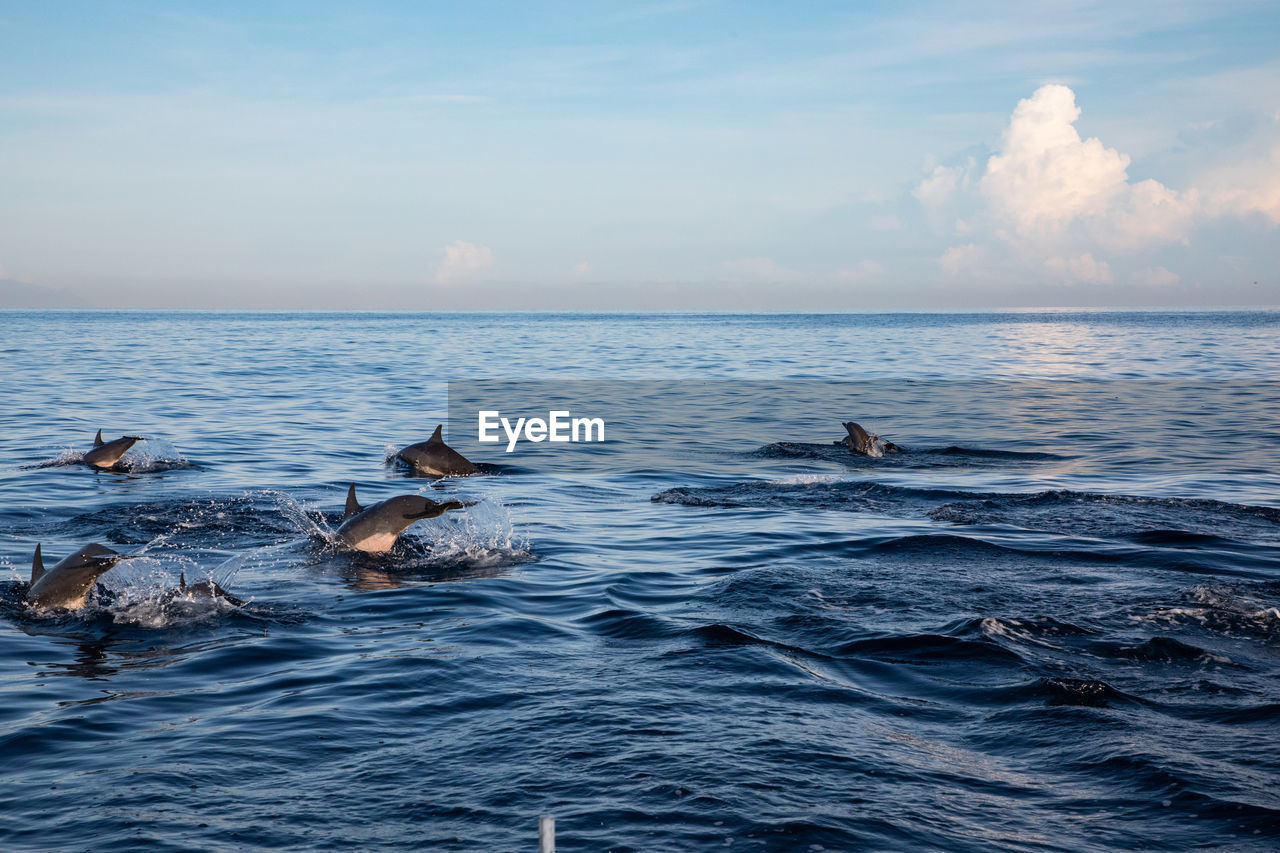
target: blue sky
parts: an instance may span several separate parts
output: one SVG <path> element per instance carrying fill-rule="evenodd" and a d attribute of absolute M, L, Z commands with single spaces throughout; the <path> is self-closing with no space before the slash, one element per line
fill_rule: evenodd
<path fill-rule="evenodd" d="M 1280 301 L 1280 7 L 1266 3 L 1182 3 L 900 4 L 609 3 L 445 4 L 84 4 L 3 2 L 0 10 L 0 278 L 108 307 L 856 310 L 1092 305 L 1274 305 Z"/>

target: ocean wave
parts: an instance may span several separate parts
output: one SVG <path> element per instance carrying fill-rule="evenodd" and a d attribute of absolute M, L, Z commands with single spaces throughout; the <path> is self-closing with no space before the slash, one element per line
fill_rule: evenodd
<path fill-rule="evenodd" d="M 1173 604 L 1156 606 L 1133 617 L 1135 621 L 1173 626 L 1193 626 L 1230 636 L 1247 637 L 1271 643 L 1280 643 L 1280 603 L 1267 587 L 1248 587 L 1209 584 L 1194 586 L 1186 592 L 1183 601 Z"/>

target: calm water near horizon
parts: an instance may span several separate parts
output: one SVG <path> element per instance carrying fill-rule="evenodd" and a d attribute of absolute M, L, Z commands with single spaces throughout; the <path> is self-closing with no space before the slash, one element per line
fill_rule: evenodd
<path fill-rule="evenodd" d="M 334 314 L 0 311 L 0 850 L 526 850 L 535 848 L 538 815 L 557 817 L 559 850 L 1276 850 L 1280 830 L 1280 311 L 825 315 Z M 626 459 L 571 446 L 553 457 L 488 450 L 486 474 L 433 483 L 386 462 L 391 450 L 426 438 L 469 385 L 513 379 L 570 394 L 604 381 L 643 423 L 649 454 Z M 351 555 L 329 541 L 352 481 L 365 503 L 405 492 L 477 501 L 467 510 L 417 524 L 390 556 Z M 36 611 L 22 597 L 37 542 L 50 562 L 93 540 L 142 556 L 109 571 L 91 605 L 75 614 Z M 76 464 L 96 433 L 145 435 L 117 474 Z M 908 449 L 880 460 L 856 457 L 832 443 L 853 419 Z M 179 575 L 217 580 L 246 604 L 173 597 Z M 678 413 L 661 383 L 689 382 L 690 398 Z"/>

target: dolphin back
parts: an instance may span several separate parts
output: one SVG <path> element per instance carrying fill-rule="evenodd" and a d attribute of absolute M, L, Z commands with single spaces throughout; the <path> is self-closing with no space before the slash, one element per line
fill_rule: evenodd
<path fill-rule="evenodd" d="M 445 443 L 442 437 L 442 424 L 437 426 L 427 441 L 405 447 L 397 453 L 397 457 L 415 468 L 419 472 L 435 477 L 466 476 L 478 473 L 477 467 L 462 455 Z"/>
<path fill-rule="evenodd" d="M 103 444 L 101 438 L 101 430 L 95 438 L 95 446 L 83 455 L 83 461 L 91 466 L 101 468 L 109 468 L 115 465 L 126 452 L 138 441 L 143 440 L 140 436 L 125 436 Z"/>

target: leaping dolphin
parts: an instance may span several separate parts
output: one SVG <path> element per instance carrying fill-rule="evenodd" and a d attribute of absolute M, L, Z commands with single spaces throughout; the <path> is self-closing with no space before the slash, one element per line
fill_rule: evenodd
<path fill-rule="evenodd" d="M 469 476 L 475 474 L 478 470 L 475 465 L 445 443 L 442 437 L 442 425 L 438 425 L 428 440 L 403 448 L 395 456 L 414 467 L 419 472 L 435 477 Z"/>
<path fill-rule="evenodd" d="M 887 453 L 895 453 L 902 452 L 903 448 L 883 439 L 879 435 L 871 434 L 855 422 L 847 422 L 843 424 L 848 433 L 846 437 L 835 443 L 846 445 L 855 454 L 878 458 L 883 456 Z"/>
<path fill-rule="evenodd" d="M 104 444 L 100 428 L 95 436 L 93 449 L 84 454 L 83 461 L 90 466 L 100 470 L 105 470 L 114 468 L 125 453 L 138 441 L 145 440 L 141 436 L 125 436 Z"/>
<path fill-rule="evenodd" d="M 461 509 L 475 504 L 456 501 L 438 503 L 418 495 L 404 495 L 393 497 L 368 507 L 362 507 L 357 501 L 354 484 L 350 484 L 342 524 L 335 534 L 339 542 L 347 547 L 370 553 L 382 553 L 391 549 L 402 532 L 419 520 L 437 517 L 447 511 Z"/>
<path fill-rule="evenodd" d="M 53 607 L 71 609 L 83 607 L 98 578 L 123 559 L 130 559 L 125 555 L 121 555 L 100 544 L 92 543 L 81 548 L 48 569 L 44 567 L 40 544 L 36 546 L 33 561 L 31 579 L 26 595 L 28 602 L 43 608 Z"/>

